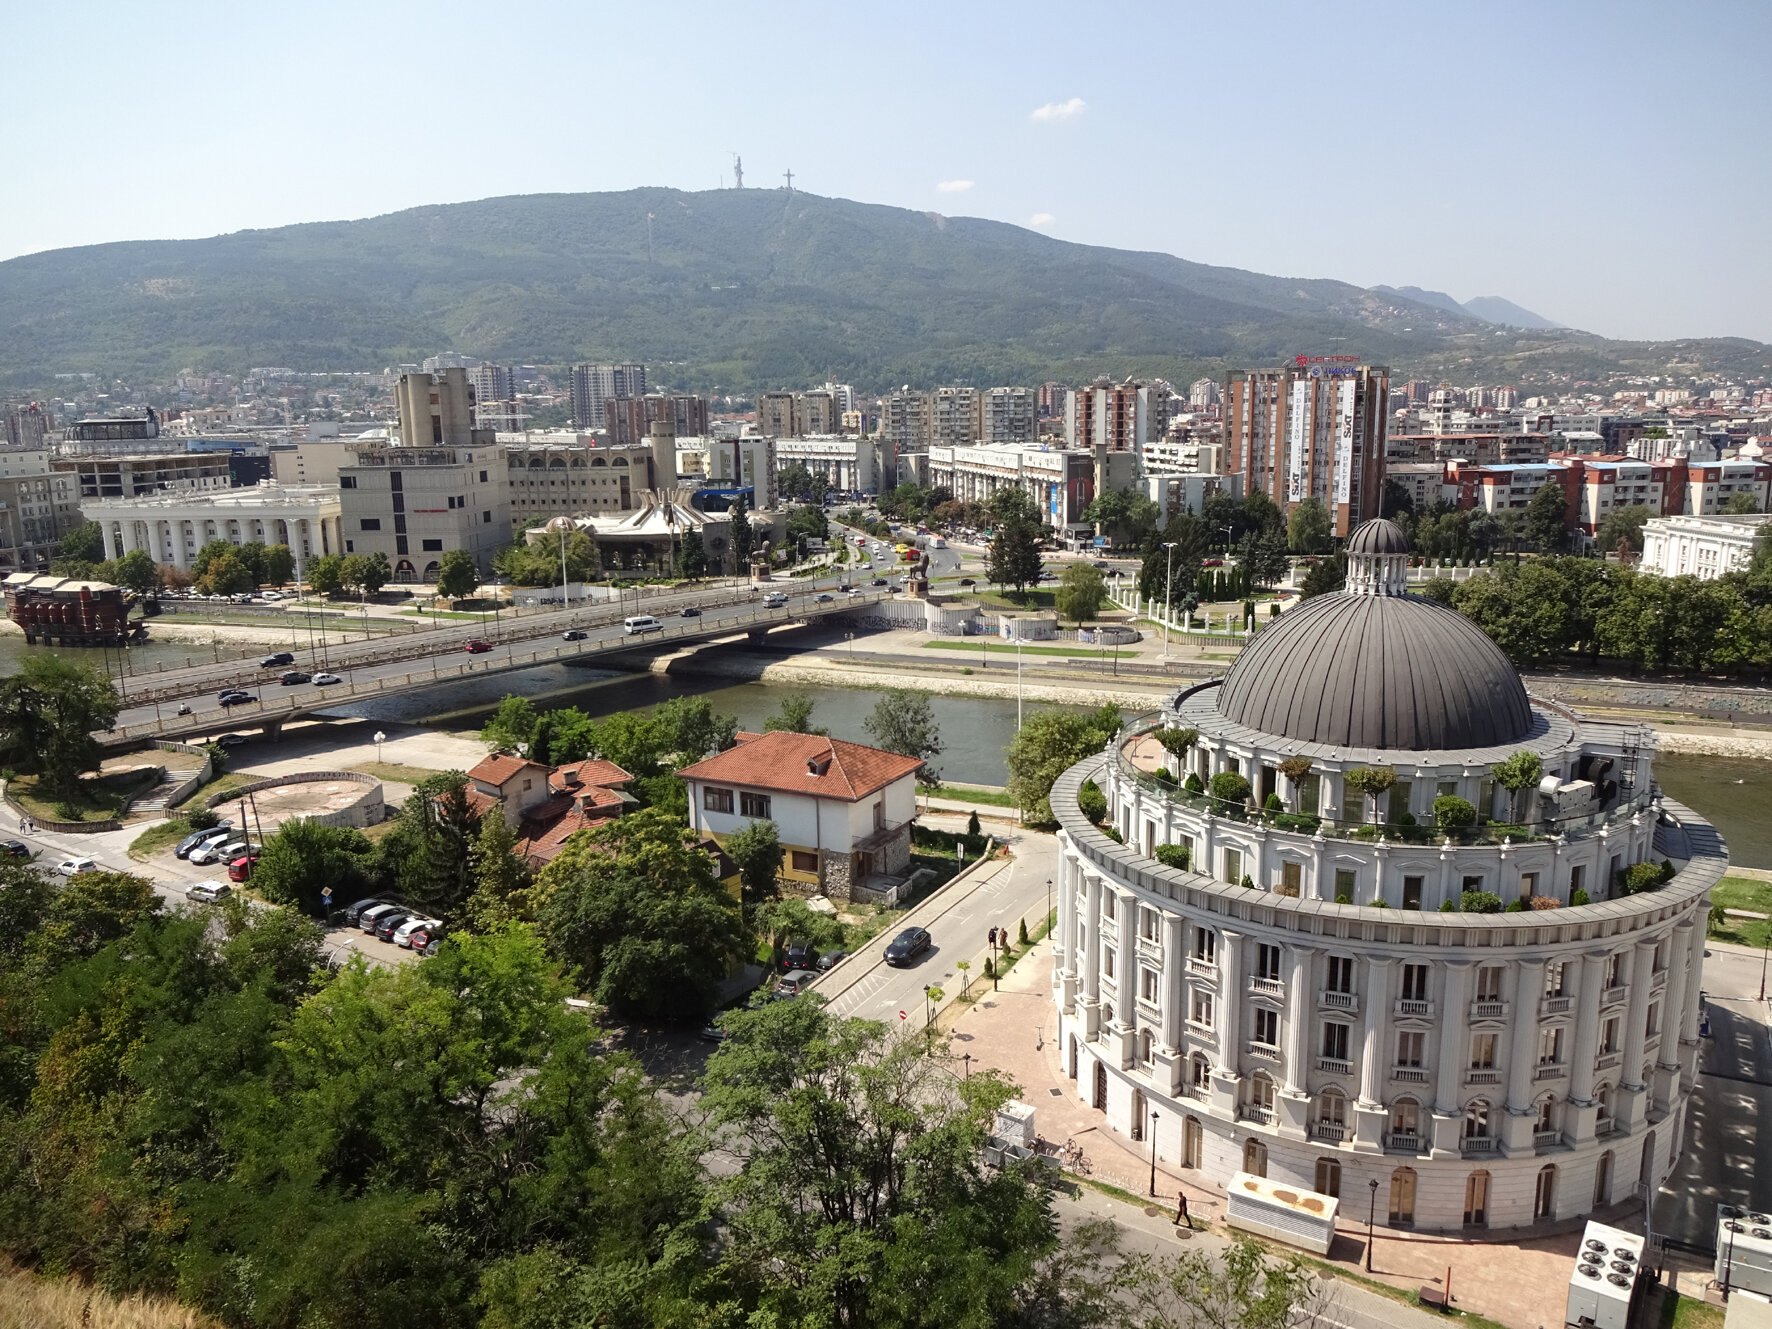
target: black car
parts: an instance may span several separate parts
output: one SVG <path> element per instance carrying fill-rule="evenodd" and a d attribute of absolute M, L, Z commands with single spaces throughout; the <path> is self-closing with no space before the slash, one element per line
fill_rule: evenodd
<path fill-rule="evenodd" d="M 562 634 L 562 640 L 571 642 L 586 640 L 588 635 L 585 631 L 577 629 L 569 629 Z"/>
<path fill-rule="evenodd" d="M 340 917 L 346 926 L 354 928 L 359 927 L 362 914 L 369 909 L 389 902 L 379 897 L 369 897 L 356 901 L 341 911 Z"/>
<path fill-rule="evenodd" d="M 409 913 L 402 911 L 395 911 L 384 916 L 377 922 L 374 933 L 378 940 L 385 942 L 392 942 L 395 931 L 412 917 Z"/>
<path fill-rule="evenodd" d="M 794 970 L 807 970 L 813 967 L 816 957 L 816 951 L 810 942 L 804 939 L 790 939 L 784 948 L 781 966 L 783 973 Z"/>
<path fill-rule="evenodd" d="M 886 578 L 876 578 L 872 580 L 871 585 L 878 587 L 884 587 L 889 584 Z"/>
<path fill-rule="evenodd" d="M 280 683 L 285 686 L 289 686 L 307 684 L 311 682 L 311 674 L 298 670 L 290 670 L 281 675 Z"/>
<path fill-rule="evenodd" d="M 27 844 L 22 841 L 14 839 L 10 840 L 0 841 L 0 851 L 9 856 L 19 858 L 29 858 L 32 852 Z"/>
<path fill-rule="evenodd" d="M 907 965 L 931 945 L 931 936 L 925 929 L 914 927 L 903 930 L 884 950 L 884 959 L 889 966 L 900 966 Z"/>
<path fill-rule="evenodd" d="M 290 652 L 277 652 L 264 657 L 260 662 L 260 668 L 274 668 L 292 665 L 295 663 L 295 656 Z"/>
<path fill-rule="evenodd" d="M 830 950 L 822 953 L 818 956 L 816 967 L 819 972 L 827 972 L 847 957 L 848 952 L 841 950 Z"/>
<path fill-rule="evenodd" d="M 680 617 L 687 618 L 700 617 L 703 613 L 698 607 L 692 606 L 686 606 L 680 612 Z"/>
<path fill-rule="evenodd" d="M 964 577 L 959 580 L 958 584 L 961 586 L 972 586 L 976 584 L 975 579 L 970 577 Z"/>
<path fill-rule="evenodd" d="M 226 707 L 238 704 L 248 703 L 257 700 L 252 694 L 241 690 L 231 690 L 220 694 L 218 699 L 221 705 Z"/>
<path fill-rule="evenodd" d="M 187 859 L 190 853 L 201 845 L 227 833 L 231 827 L 231 820 L 222 820 L 214 827 L 196 831 L 182 840 L 175 849 L 175 856 L 180 859 Z"/>

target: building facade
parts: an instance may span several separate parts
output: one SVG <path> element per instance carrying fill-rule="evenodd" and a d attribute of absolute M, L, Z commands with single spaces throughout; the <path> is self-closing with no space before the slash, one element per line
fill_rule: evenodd
<path fill-rule="evenodd" d="M 511 532 L 506 463 L 501 449 L 494 444 L 455 446 L 391 446 L 384 441 L 351 445 L 351 462 L 339 471 L 343 554 L 385 554 L 399 583 L 434 581 L 443 554 L 453 549 L 467 550 L 484 576 L 490 576 L 492 555 L 509 541 Z"/>
<path fill-rule="evenodd" d="M 1087 388 L 1067 392 L 1065 411 L 1065 441 L 1071 447 L 1098 447 L 1113 451 L 1131 452 L 1143 459 L 1146 445 L 1167 433 L 1172 393 L 1167 383 L 1130 381 L 1116 385 L 1102 378 Z"/>
<path fill-rule="evenodd" d="M 1364 521 L 1380 515 L 1387 453 L 1388 369 L 1382 366 L 1305 364 L 1269 370 L 1237 371 L 1226 376 L 1224 391 L 1224 438 L 1228 470 L 1245 472 L 1249 491 L 1263 490 L 1286 515 L 1308 496 L 1315 496 L 1330 510 L 1334 534 L 1344 537 Z"/>
<path fill-rule="evenodd" d="M 976 438 L 981 445 L 1031 445 L 1037 440 L 1039 415 L 1034 391 L 1021 387 L 994 387 L 978 393 L 979 422 Z"/>
<path fill-rule="evenodd" d="M 930 394 L 906 388 L 889 393 L 881 401 L 880 437 L 892 447 L 895 457 L 926 451 L 932 442 L 933 412 Z"/>
<path fill-rule="evenodd" d="M 1072 539 L 1094 533 L 1081 514 L 1099 491 L 1128 489 L 1136 482 L 1134 453 L 1027 446 L 949 448 L 937 446 L 928 451 L 928 486 L 948 488 L 958 500 L 985 504 L 1006 485 L 1020 488 L 1032 500 L 1044 523 Z"/>
<path fill-rule="evenodd" d="M 1453 1231 L 1562 1221 L 1617 1204 L 1666 1180 L 1680 1149 L 1695 1072 L 1708 894 L 1726 867 L 1726 848 L 1708 823 L 1661 797 L 1651 776 L 1652 734 L 1645 726 L 1598 722 L 1527 695 L 1505 657 L 1466 619 L 1405 593 L 1408 542 L 1391 522 L 1370 522 L 1350 538 L 1348 590 L 1310 600 L 1261 634 L 1223 679 L 1186 689 L 1165 706 L 1157 728 L 1193 734 L 1162 753 L 1164 780 L 1122 743 L 1067 770 L 1051 791 L 1062 843 L 1053 989 L 1064 1069 L 1111 1129 L 1143 1139 L 1154 1113 L 1156 1153 L 1223 1183 L 1239 1170 L 1333 1196 L 1376 1194 L 1377 1213 L 1395 1227 Z M 1110 840 L 1078 807 L 1085 778 L 1105 792 Z M 1500 783 L 1495 767 L 1535 756 L 1540 772 L 1517 790 Z M 1483 900 L 1522 902 L 1515 912 L 1463 912 Z M 1263 811 L 1272 792 L 1285 811 Z"/>
<path fill-rule="evenodd" d="M 873 495 L 882 492 L 882 474 L 880 464 L 881 444 L 875 440 L 852 434 L 774 440 L 776 462 L 780 468 L 797 463 L 823 478 L 838 492 Z"/>
<path fill-rule="evenodd" d="M 1644 524 L 1641 570 L 1666 577 L 1691 576 L 1711 581 L 1727 572 L 1744 570 L 1750 565 L 1755 541 L 1769 518 L 1766 514 L 1722 516 L 1710 515 L 1681 515 L 1651 519 Z"/>
<path fill-rule="evenodd" d="M 572 367 L 569 394 L 570 407 L 574 425 L 582 429 L 601 429 L 606 427 L 605 402 L 640 397 L 646 395 L 646 367 L 639 364 L 579 364 Z"/>
<path fill-rule="evenodd" d="M 930 396 L 930 446 L 966 447 L 980 440 L 980 395 L 976 387 L 949 387 L 937 388 Z"/>
<path fill-rule="evenodd" d="M 648 491 L 675 487 L 677 466 L 673 435 L 622 446 L 603 445 L 595 436 L 566 434 L 501 443 L 510 527 L 512 532 L 533 516 L 604 514 L 633 511 Z"/>
<path fill-rule="evenodd" d="M 289 547 L 299 581 L 310 558 L 343 552 L 341 492 L 333 486 L 289 486 L 262 484 L 213 494 L 165 493 L 141 497 L 88 500 L 81 505 L 87 518 L 102 526 L 106 559 L 116 559 L 136 550 L 146 551 L 156 562 L 189 570 L 202 546 L 220 540 L 237 546 L 255 542 Z"/>

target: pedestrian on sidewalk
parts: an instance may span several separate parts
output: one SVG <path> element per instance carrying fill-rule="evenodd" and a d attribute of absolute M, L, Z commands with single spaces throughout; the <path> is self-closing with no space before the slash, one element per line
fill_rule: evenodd
<path fill-rule="evenodd" d="M 996 946 L 998 937 L 998 930 L 994 925 L 989 929 L 988 942 L 993 948 Z"/>
<path fill-rule="evenodd" d="M 1178 1212 L 1176 1222 L 1176 1226 L 1191 1230 L 1191 1217 L 1189 1213 L 1188 1202 L 1184 1189 L 1178 1192 Z"/>

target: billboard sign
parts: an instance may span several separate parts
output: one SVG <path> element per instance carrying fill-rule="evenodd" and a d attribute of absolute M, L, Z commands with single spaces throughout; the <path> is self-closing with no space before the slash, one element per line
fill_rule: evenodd
<path fill-rule="evenodd" d="M 1305 379 L 1295 379 L 1291 384 L 1291 395 L 1287 439 L 1287 495 L 1289 503 L 1299 503 L 1306 495 L 1306 478 L 1308 443 L 1307 421 L 1311 390 L 1311 383 Z"/>
<path fill-rule="evenodd" d="M 1337 403 L 1335 426 L 1335 500 L 1339 505 L 1351 502 L 1351 481 L 1353 466 L 1353 442 L 1356 386 L 1354 382 L 1345 380 L 1336 385 Z"/>

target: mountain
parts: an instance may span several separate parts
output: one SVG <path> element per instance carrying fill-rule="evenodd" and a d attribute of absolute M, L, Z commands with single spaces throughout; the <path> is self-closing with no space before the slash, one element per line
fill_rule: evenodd
<path fill-rule="evenodd" d="M 1475 316 L 1496 324 L 1534 330 L 1558 330 L 1565 326 L 1554 322 L 1499 296 L 1481 296 L 1464 302 L 1463 309 Z"/>
<path fill-rule="evenodd" d="M 1618 343 L 1579 333 L 1504 330 L 1462 311 L 1331 280 L 1269 276 L 1152 253 L 1073 244 L 1015 226 L 771 189 L 686 192 L 652 187 L 618 193 L 518 196 L 408 210 L 364 220 L 306 224 L 192 240 L 127 242 L 38 253 L 0 263 L 0 386 L 33 387 L 59 372 L 165 376 L 184 366 L 232 370 L 272 365 L 309 369 L 378 368 L 444 351 L 543 365 L 612 358 L 645 360 L 657 381 L 684 389 L 746 392 L 837 378 L 874 391 L 901 383 L 1081 381 L 1098 374 L 1160 374 L 1178 383 L 1230 367 L 1272 364 L 1299 354 L 1354 354 L 1406 374 L 1505 379 L 1533 371 L 1591 377 L 1613 369 L 1725 369 L 1772 360 L 1757 342 Z"/>
<path fill-rule="evenodd" d="M 1380 286 L 1372 289 L 1386 294 L 1405 298 L 1414 302 L 1460 315 L 1467 315 L 1472 312 L 1447 293 L 1427 290 L 1413 286 L 1394 287 Z"/>

